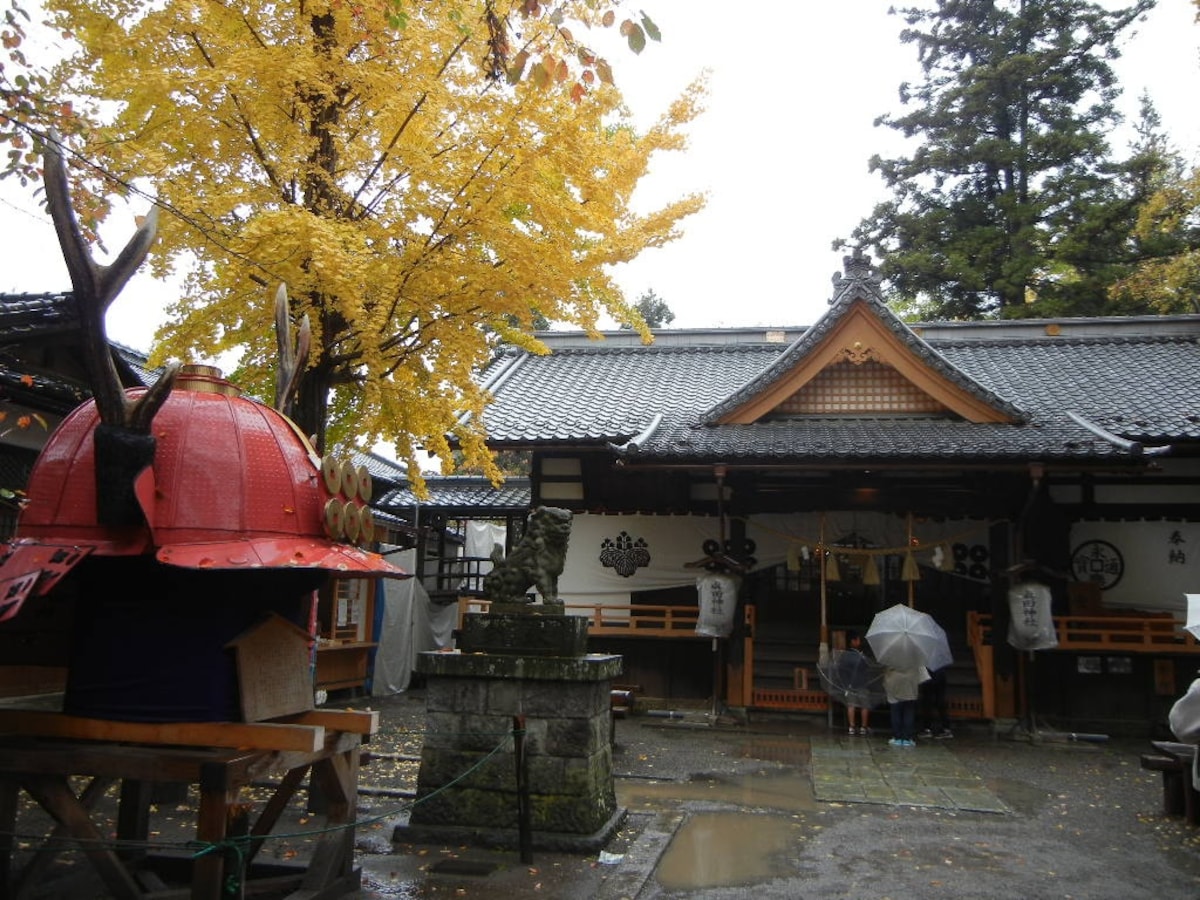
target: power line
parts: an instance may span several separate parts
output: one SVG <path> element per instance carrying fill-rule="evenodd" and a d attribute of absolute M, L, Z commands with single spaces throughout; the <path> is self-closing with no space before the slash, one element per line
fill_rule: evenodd
<path fill-rule="evenodd" d="M 198 232 L 204 239 L 232 257 L 238 259 L 268 276 L 266 281 L 285 282 L 283 278 L 255 259 L 231 247 L 227 242 L 228 238 L 217 235 L 206 225 L 130 181 L 110 171 L 81 152 L 75 150 L 51 133 L 45 132 L 0 112 L 0 120 L 28 134 L 45 145 L 55 146 L 61 152 L 94 172 L 102 178 L 118 186 L 124 193 L 138 197 L 157 207 L 163 212 Z M 4 200 L 6 204 L 33 217 L 32 213 Z"/>

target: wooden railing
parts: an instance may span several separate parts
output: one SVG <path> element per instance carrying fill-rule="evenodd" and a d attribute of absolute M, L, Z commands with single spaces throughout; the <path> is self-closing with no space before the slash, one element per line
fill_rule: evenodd
<path fill-rule="evenodd" d="M 588 633 L 592 636 L 616 636 L 658 638 L 697 638 L 695 631 L 699 608 L 690 606 L 656 605 L 620 605 L 565 603 L 565 613 L 586 617 L 589 623 Z M 463 614 L 470 612 L 487 612 L 491 601 L 472 597 L 461 597 L 459 601 L 458 625 L 461 629 Z"/>
<path fill-rule="evenodd" d="M 1200 653 L 1200 643 L 1171 616 L 1091 615 L 1069 615 L 1053 617 L 1058 644 L 1056 648 L 1042 652 L 1072 651 L 1118 653 L 1156 653 L 1189 654 Z M 980 681 L 984 718 L 995 718 L 996 692 L 994 654 L 995 648 L 991 614 L 969 612 L 967 616 L 967 641 L 973 652 Z"/>
<path fill-rule="evenodd" d="M 464 597 L 482 597 L 484 579 L 487 573 L 482 570 L 486 564 L 490 567 L 492 560 L 488 557 L 476 557 L 458 556 L 440 558 L 437 562 L 436 572 L 432 578 L 426 577 L 424 586 L 430 594 L 442 596 L 456 593 Z"/>
<path fill-rule="evenodd" d="M 1123 615 L 1095 616 L 1066 615 L 1053 617 L 1058 643 L 1057 650 L 1132 653 L 1200 653 L 1200 643 L 1171 616 L 1127 616 Z M 993 645 L 991 614 L 969 612 L 968 617 L 968 642 L 973 649 Z"/>

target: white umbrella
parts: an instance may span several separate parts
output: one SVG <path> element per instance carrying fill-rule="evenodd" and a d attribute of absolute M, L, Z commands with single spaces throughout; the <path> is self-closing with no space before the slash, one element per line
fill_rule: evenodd
<path fill-rule="evenodd" d="M 1190 594 L 1185 594 L 1188 605 L 1186 623 L 1184 629 L 1200 640 L 1200 594 Z"/>
<path fill-rule="evenodd" d="M 953 659 L 945 631 L 931 616 L 902 604 L 897 604 L 876 614 L 866 633 L 866 638 L 877 660 L 891 668 L 912 668 L 923 666 L 932 671 L 951 665 Z"/>

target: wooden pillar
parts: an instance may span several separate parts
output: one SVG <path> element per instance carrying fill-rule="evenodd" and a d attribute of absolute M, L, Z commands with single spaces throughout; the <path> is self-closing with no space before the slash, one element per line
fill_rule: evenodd
<path fill-rule="evenodd" d="M 226 837 L 231 806 L 237 801 L 238 789 L 229 783 L 226 765 L 219 763 L 206 763 L 201 766 L 200 783 L 200 801 L 197 819 L 196 839 L 202 844 L 220 845 Z M 203 854 L 195 859 L 193 870 L 192 900 L 219 900 L 222 894 L 225 871 L 225 860 L 223 851 L 218 849 Z"/>
<path fill-rule="evenodd" d="M 327 805 L 327 829 L 316 846 L 302 884 L 301 890 L 318 890 L 338 883 L 352 873 L 355 837 L 354 822 L 356 811 L 358 773 L 360 758 L 359 748 L 355 748 L 317 761 L 312 765 L 312 778 L 319 783 Z M 356 876 L 353 881 L 356 887 L 358 880 Z"/>
<path fill-rule="evenodd" d="M 1006 594 L 1011 583 L 1006 571 L 1012 563 L 1011 541 L 1012 537 L 1010 523 L 1002 522 L 992 526 L 989 533 L 989 556 L 991 563 L 990 581 L 991 585 L 992 640 L 994 667 L 994 687 L 995 693 L 993 707 L 997 718 L 1014 718 L 1017 714 L 1017 653 L 1007 641 L 1010 617 Z"/>
<path fill-rule="evenodd" d="M 125 779 L 121 784 L 119 800 L 117 824 L 117 834 L 120 839 L 141 842 L 146 841 L 149 831 L 149 812 L 153 783 L 145 780 Z M 123 859 L 131 859 L 146 855 L 144 850 L 125 849 L 120 854 Z"/>

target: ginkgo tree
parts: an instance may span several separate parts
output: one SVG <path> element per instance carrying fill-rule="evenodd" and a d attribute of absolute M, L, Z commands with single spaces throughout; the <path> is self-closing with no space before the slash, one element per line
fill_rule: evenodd
<path fill-rule="evenodd" d="M 689 195 L 649 212 L 634 212 L 632 196 L 654 153 L 684 148 L 686 125 L 702 111 L 705 83 L 700 76 L 647 130 L 634 129 L 607 62 L 581 39 L 598 32 L 622 35 L 634 51 L 657 33 L 650 20 L 628 15 L 612 0 L 426 2 L 422 0 L 243 0 L 46 0 L 47 11 L 80 48 L 53 71 L 56 89 L 94 123 L 70 149 L 97 173 L 96 193 L 148 183 L 163 213 L 151 265 L 160 276 L 181 265 L 185 285 L 158 337 L 154 360 L 243 349 L 238 382 L 268 396 L 276 352 L 271 299 L 278 284 L 286 284 L 293 318 L 309 317 L 313 350 L 292 415 L 321 451 L 336 444 L 392 442 L 400 459 L 413 460 L 421 447 L 448 461 L 452 434 L 467 462 L 494 474 L 478 423 L 487 395 L 473 377 L 501 339 L 534 349 L 533 321 L 565 322 L 593 330 L 603 314 L 635 324 L 639 318 L 610 277 L 610 267 L 677 237 L 681 220 L 704 205 L 702 194 Z"/>

